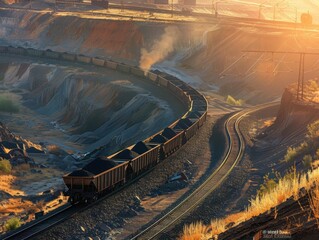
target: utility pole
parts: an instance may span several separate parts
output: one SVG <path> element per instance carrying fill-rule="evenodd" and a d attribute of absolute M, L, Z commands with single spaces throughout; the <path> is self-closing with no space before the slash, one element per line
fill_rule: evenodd
<path fill-rule="evenodd" d="M 297 94 L 297 101 L 301 101 L 304 100 L 304 83 L 305 65 L 304 67 L 305 57 L 307 55 L 319 55 L 319 53 L 299 52 L 280 51 L 276 51 L 256 50 L 246 50 L 242 52 L 251 53 L 262 53 L 281 54 L 292 54 L 299 55 L 299 71 L 298 75 Z"/>
<path fill-rule="evenodd" d="M 171 0 L 171 12 L 172 12 L 171 16 L 173 19 L 174 15 L 174 0 Z"/>
<path fill-rule="evenodd" d="M 212 0 L 212 14 L 215 14 L 216 11 L 215 6 L 215 0 Z"/>
<path fill-rule="evenodd" d="M 259 5 L 259 10 L 258 19 L 261 19 L 261 12 L 262 4 Z"/>

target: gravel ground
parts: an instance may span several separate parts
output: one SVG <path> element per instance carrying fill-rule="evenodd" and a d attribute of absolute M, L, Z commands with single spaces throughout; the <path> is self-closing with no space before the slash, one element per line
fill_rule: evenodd
<path fill-rule="evenodd" d="M 39 236 L 35 239 L 87 239 L 87 237 L 104 239 L 116 235 L 112 230 L 120 228 L 124 226 L 127 219 L 136 216 L 139 211 L 143 211 L 140 205 L 138 198 L 142 199 L 153 194 L 159 189 L 162 190 L 157 194 L 165 194 L 165 184 L 170 176 L 177 172 L 185 171 L 190 179 L 188 188 L 194 187 L 197 179 L 200 178 L 200 174 L 207 175 L 208 171 L 202 169 L 203 163 L 209 170 L 215 163 L 211 163 L 212 158 L 211 151 L 211 141 L 212 131 L 214 123 L 218 116 L 209 117 L 205 125 L 201 128 L 196 137 L 192 139 L 175 154 L 165 160 L 155 167 L 153 171 L 144 177 L 117 194 L 74 216 L 71 219 L 60 224 Z M 171 192 L 171 185 L 168 185 L 168 192 Z M 117 238 L 108 238 L 112 240 Z"/>
<path fill-rule="evenodd" d="M 213 218 L 220 218 L 232 213 L 244 210 L 247 205 L 250 198 L 255 195 L 264 174 L 264 169 L 261 173 L 254 169 L 253 158 L 251 155 L 251 148 L 253 144 L 251 140 L 250 129 L 255 126 L 255 120 L 275 115 L 277 111 L 267 111 L 267 113 L 258 113 L 256 118 L 255 114 L 243 120 L 241 124 L 241 128 L 247 143 L 245 155 L 238 165 L 226 180 L 223 185 L 216 189 L 216 191 L 209 196 L 196 210 L 190 213 L 178 224 L 170 229 L 159 238 L 163 240 L 172 239 L 177 239 L 182 232 L 183 226 L 197 221 L 201 221 L 208 225 Z M 216 124 L 216 131 L 213 131 L 214 138 L 221 138 L 222 134 L 221 129 L 217 127 L 223 123 L 221 118 Z M 219 142 L 222 146 L 222 138 Z M 216 159 L 213 161 L 218 161 L 221 159 Z M 221 157 L 219 153 L 218 157 Z"/>

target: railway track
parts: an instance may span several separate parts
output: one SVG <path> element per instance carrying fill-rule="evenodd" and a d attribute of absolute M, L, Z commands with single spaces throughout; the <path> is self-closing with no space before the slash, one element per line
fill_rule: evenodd
<path fill-rule="evenodd" d="M 244 110 L 231 116 L 231 117 L 226 120 L 225 125 L 225 131 L 228 139 L 229 147 L 221 164 L 208 178 L 207 180 L 180 203 L 167 213 L 155 222 L 145 229 L 130 239 L 133 240 L 156 239 L 181 219 L 188 213 L 196 207 L 208 196 L 216 190 L 229 175 L 241 159 L 245 150 L 245 142 L 240 130 L 239 125 L 242 119 L 249 114 L 278 104 L 279 103 L 268 103 L 250 109 Z"/>
<path fill-rule="evenodd" d="M 244 17 L 237 17 L 225 15 L 219 15 L 217 19 L 213 14 L 201 13 L 192 13 L 190 16 L 180 11 L 174 11 L 174 13 L 177 18 L 167 18 L 144 16 L 141 14 L 130 15 L 106 12 L 105 10 L 101 11 L 85 10 L 80 10 L 71 9 L 73 10 L 59 9 L 47 9 L 19 7 L 0 6 L 0 9 L 5 10 L 27 11 L 39 13 L 60 14 L 67 14 L 71 16 L 88 16 L 108 19 L 112 20 L 141 21 L 155 22 L 172 23 L 178 23 L 187 24 L 191 23 L 212 24 L 222 24 L 235 26 L 254 27 L 278 30 L 288 30 L 312 32 L 317 32 L 319 28 L 319 24 L 313 24 L 310 26 L 305 26 L 300 23 L 285 21 L 278 21 L 263 19 L 259 19 Z M 145 11 L 142 7 L 130 6 L 125 6 L 124 9 L 138 12 Z M 152 8 L 149 10 L 155 13 L 159 13 L 172 14 L 170 10 Z M 122 9 L 122 6 L 118 5 L 114 5 L 109 9 Z M 190 17 L 196 19 L 189 19 Z"/>
<path fill-rule="evenodd" d="M 63 221 L 74 214 L 76 211 L 76 206 L 73 206 L 69 204 L 66 204 L 55 211 L 50 213 L 42 218 L 24 226 L 20 228 L 13 232 L 11 232 L 0 237 L 1 240 L 19 240 L 28 239 L 43 231 L 44 230 L 49 228 Z"/>
<path fill-rule="evenodd" d="M 75 214 L 84 210 L 107 198 L 123 189 L 147 174 L 153 169 L 158 161 L 163 159 L 159 159 L 158 145 L 146 153 L 152 153 L 148 155 L 143 155 L 143 158 L 139 156 L 130 161 L 122 164 L 130 164 L 134 161 L 133 168 L 139 164 L 140 168 L 137 177 L 123 185 L 117 183 L 124 183 L 124 181 L 115 182 L 114 178 L 112 175 L 113 185 L 110 180 L 108 183 L 112 192 L 101 198 L 92 204 L 88 205 L 66 206 L 40 219 L 28 224 L 17 230 L 4 235 L 0 236 L 1 239 L 28 239 L 46 230 L 54 225 L 63 221 L 69 218 Z M 161 76 L 148 71 L 148 80 L 157 84 L 165 88 L 180 97 L 180 101 L 184 101 L 185 105 L 188 109 L 184 116 L 186 121 L 188 114 L 192 113 L 196 109 L 200 112 L 200 116 L 196 115 L 192 122 L 188 119 L 191 125 L 184 123 L 180 126 L 177 124 L 183 120 L 177 120 L 168 127 L 175 125 L 183 129 L 180 133 L 161 145 L 164 154 L 165 152 L 168 156 L 182 146 L 183 137 L 186 141 L 195 135 L 197 131 L 204 123 L 206 119 L 207 109 L 207 101 L 202 95 L 180 80 L 176 78 L 167 75 Z M 63 60 L 67 62 L 91 63 L 94 65 L 119 71 L 145 77 L 145 71 L 134 67 L 99 58 L 82 58 L 78 55 L 72 54 L 55 52 L 55 54 L 51 51 L 45 51 L 33 49 L 28 49 L 0 46 L 0 52 L 4 54 L 10 54 L 22 56 L 43 57 L 56 60 Z M 145 165 L 148 161 L 154 164 Z M 136 165 L 136 159 L 140 160 Z M 108 189 L 106 186 L 103 190 Z M 100 182 L 108 182 L 100 180 Z M 154 136 L 160 134 L 156 133 Z M 155 156 L 153 159 L 153 152 Z"/>
<path fill-rule="evenodd" d="M 50 213 L 37 221 L 29 222 L 31 223 L 26 225 L 16 230 L 0 236 L 0 240 L 22 240 L 31 239 L 37 235 L 64 221 L 69 219 L 76 214 L 85 210 L 92 207 L 102 201 L 118 193 L 130 185 L 139 180 L 146 175 L 152 171 L 155 167 L 152 167 L 141 175 L 130 182 L 122 186 L 110 193 L 102 197 L 96 201 L 88 205 L 83 205 L 79 204 L 75 205 L 67 204 L 61 207 L 55 211 Z"/>

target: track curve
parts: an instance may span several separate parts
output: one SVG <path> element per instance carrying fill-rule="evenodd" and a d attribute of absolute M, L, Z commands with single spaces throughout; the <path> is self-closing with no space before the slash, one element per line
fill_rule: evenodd
<path fill-rule="evenodd" d="M 249 114 L 262 109 L 279 104 L 277 103 L 269 103 L 248 109 L 246 109 L 233 115 L 226 120 L 224 125 L 229 147 L 219 167 L 194 191 L 180 203 L 170 211 L 151 225 L 130 239 L 133 240 L 156 239 L 170 227 L 180 220 L 184 216 L 196 207 L 208 196 L 216 190 L 229 175 L 242 158 L 245 150 L 245 142 L 239 126 L 242 119 Z"/>

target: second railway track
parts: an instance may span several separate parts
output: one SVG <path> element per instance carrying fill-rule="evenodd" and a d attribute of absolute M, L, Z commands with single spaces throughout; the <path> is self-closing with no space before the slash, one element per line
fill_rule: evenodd
<path fill-rule="evenodd" d="M 217 189 L 229 175 L 242 158 L 245 150 L 245 142 L 240 130 L 239 125 L 242 119 L 249 114 L 256 111 L 273 106 L 279 103 L 269 103 L 241 111 L 233 115 L 226 120 L 225 125 L 225 130 L 229 146 L 223 159 L 220 165 L 200 186 L 181 202 L 171 210 L 151 225 L 130 239 L 133 240 L 158 239 L 161 235 L 180 220 L 188 213 L 200 204 L 206 197 Z"/>

